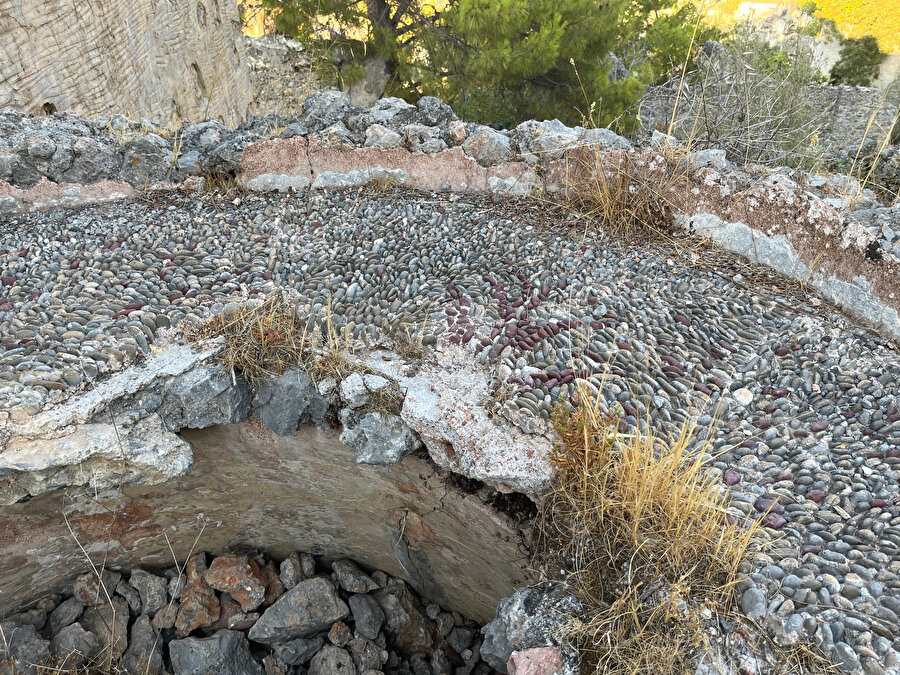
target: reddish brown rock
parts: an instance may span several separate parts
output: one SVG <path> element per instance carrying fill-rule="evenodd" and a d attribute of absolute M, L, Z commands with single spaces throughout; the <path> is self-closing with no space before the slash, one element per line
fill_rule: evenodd
<path fill-rule="evenodd" d="M 191 583 L 186 586 L 182 594 L 175 625 L 176 633 L 180 638 L 188 635 L 194 630 L 211 625 L 220 617 L 220 604 L 213 590 L 202 578 L 198 577 Z"/>
<path fill-rule="evenodd" d="M 725 484 L 731 486 L 736 484 L 741 481 L 741 475 L 736 470 L 732 469 L 727 469 L 723 474 L 723 480 Z"/>
<path fill-rule="evenodd" d="M 281 581 L 279 574 L 275 567 L 274 563 L 270 561 L 260 568 L 260 572 L 265 582 L 265 596 L 263 602 L 263 606 L 269 606 L 279 597 L 285 592 L 285 588 Z"/>
<path fill-rule="evenodd" d="M 554 647 L 540 647 L 513 652 L 507 664 L 508 675 L 558 675 L 562 673 L 562 660 L 558 649 Z"/>
<path fill-rule="evenodd" d="M 342 621 L 338 621 L 331 625 L 331 628 L 328 633 L 328 638 L 330 642 L 336 646 L 341 647 L 345 646 L 350 641 L 353 636 L 352 632 L 348 626 Z"/>
<path fill-rule="evenodd" d="M 221 556 L 214 559 L 208 570 L 204 573 L 204 578 L 207 584 L 217 590 L 229 593 L 240 605 L 244 612 L 251 611 L 260 606 L 265 598 L 267 581 L 255 560 L 251 559 L 246 556 Z"/>

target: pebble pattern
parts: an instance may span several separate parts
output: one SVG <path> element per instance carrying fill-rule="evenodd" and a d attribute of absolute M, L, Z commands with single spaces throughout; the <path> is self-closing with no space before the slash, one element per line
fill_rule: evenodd
<path fill-rule="evenodd" d="M 697 420 L 700 435 L 711 434 L 716 455 L 710 461 L 734 497 L 735 517 L 762 517 L 773 542 L 757 570 L 750 569 L 743 603 L 748 614 L 782 619 L 784 630 L 815 641 L 852 670 L 862 663 L 870 673 L 893 665 L 900 642 L 900 362 L 896 347 L 854 325 L 815 296 L 714 251 L 654 243 L 628 249 L 563 228 L 547 207 L 473 197 L 453 197 L 373 191 L 225 196 L 161 193 L 154 201 L 111 204 L 0 219 L 0 344 L 0 406 L 34 412 L 149 351 L 156 331 L 221 310 L 226 303 L 282 288 L 295 290 L 320 321 L 331 307 L 335 323 L 373 345 L 377 337 L 425 326 L 427 345 L 440 340 L 467 348 L 515 393 L 512 403 L 524 419 L 549 418 L 551 406 L 575 393 L 575 378 L 584 378 L 622 411 L 625 421 L 674 432 L 684 420 Z"/>

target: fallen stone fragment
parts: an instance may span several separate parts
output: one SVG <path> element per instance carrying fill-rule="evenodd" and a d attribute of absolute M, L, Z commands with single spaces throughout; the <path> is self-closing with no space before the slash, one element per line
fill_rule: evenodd
<path fill-rule="evenodd" d="M 217 590 L 229 593 L 240 605 L 243 612 L 248 612 L 258 608 L 265 598 L 266 590 L 266 581 L 256 561 L 244 556 L 219 556 L 213 560 L 208 569 L 204 574 L 204 579 L 209 586 Z"/>
<path fill-rule="evenodd" d="M 152 617 L 167 604 L 167 582 L 165 578 L 154 575 L 140 569 L 134 569 L 129 580 L 130 585 L 136 589 L 140 595 L 143 612 Z"/>
<path fill-rule="evenodd" d="M 121 657 L 127 648 L 128 634 L 129 609 L 126 601 L 117 596 L 112 598 L 112 602 L 96 606 L 87 607 L 79 620 L 81 626 L 95 635 L 98 641 L 98 651 L 108 655 L 112 662 Z"/>
<path fill-rule="evenodd" d="M 162 652 L 163 640 L 159 631 L 152 626 L 150 615 L 145 613 L 137 618 L 131 628 L 129 644 L 124 656 L 124 663 L 128 673 L 160 673 L 163 669 L 163 656 Z"/>
<path fill-rule="evenodd" d="M 563 666 L 561 656 L 558 649 L 554 647 L 539 647 L 513 652 L 507 664 L 508 675 L 561 675 Z"/>
<path fill-rule="evenodd" d="M 116 586 L 121 578 L 121 574 L 110 570 L 103 570 L 100 579 L 92 572 L 85 573 L 77 578 L 73 590 L 73 594 L 83 605 L 92 606 L 107 603 L 114 595 Z"/>
<path fill-rule="evenodd" d="M 271 645 L 275 651 L 288 665 L 297 666 L 303 665 L 318 652 L 324 643 L 323 639 L 318 637 L 309 639 L 305 638 L 299 638 L 283 642 L 276 642 Z"/>
<path fill-rule="evenodd" d="M 339 598 L 333 585 L 326 578 L 316 577 L 301 582 L 285 594 L 266 610 L 247 635 L 254 641 L 270 644 L 276 642 L 311 636 L 330 627 L 332 623 L 347 616 L 349 610 L 346 604 Z"/>
<path fill-rule="evenodd" d="M 419 603 L 413 596 L 406 584 L 398 580 L 372 594 L 384 613 L 385 618 L 384 629 L 399 652 L 407 656 L 430 651 L 436 641 L 436 626 L 425 614 Z"/>
<path fill-rule="evenodd" d="M 396 463 L 419 448 L 421 443 L 415 434 L 399 416 L 379 412 L 365 414 L 355 427 L 345 428 L 340 437 L 340 441 L 356 452 L 358 463 L 371 464 L 386 466 Z"/>
<path fill-rule="evenodd" d="M 203 675 L 215 673 L 217 675 L 263 675 L 264 670 L 251 656 L 248 639 L 242 632 L 220 630 L 213 636 L 206 638 L 186 638 L 169 642 L 169 652 L 173 670 L 181 675 Z"/>
<path fill-rule="evenodd" d="M 356 594 L 347 599 L 353 616 L 356 632 L 363 637 L 372 640 L 377 638 L 385 619 L 384 613 L 380 606 L 374 598 L 366 595 Z"/>
<path fill-rule="evenodd" d="M 257 388 L 252 404 L 253 411 L 259 419 L 277 434 L 283 436 L 289 436 L 295 434 L 301 423 L 307 422 L 320 423 L 327 409 L 327 403 L 303 371 L 294 369 L 286 372 L 279 378 L 262 382 Z"/>
<path fill-rule="evenodd" d="M 210 625 L 218 619 L 220 611 L 220 604 L 213 590 L 202 578 L 198 577 L 186 586 L 182 593 L 175 623 L 176 633 L 179 637 L 187 636 L 195 629 Z"/>
<path fill-rule="evenodd" d="M 346 650 L 330 645 L 325 645 L 312 659 L 308 670 L 309 675 L 354 675 L 356 671 L 352 657 Z"/>
<path fill-rule="evenodd" d="M 78 668 L 87 663 L 96 650 L 98 643 L 97 637 L 92 633 L 85 630 L 80 624 L 76 623 L 64 627 L 51 639 L 50 648 L 54 658 L 72 668 Z"/>
<path fill-rule="evenodd" d="M 343 559 L 332 562 L 332 568 L 334 571 L 338 584 L 341 588 L 349 593 L 364 593 L 380 588 L 368 575 L 364 573 L 350 560 Z"/>
<path fill-rule="evenodd" d="M 50 653 L 50 642 L 40 637 L 35 630 L 33 626 L 20 624 L 12 621 L 2 621 L 0 625 L 4 637 L 0 642 L 0 672 L 9 672 L 18 675 L 37 675 L 39 665 L 46 664 Z"/>

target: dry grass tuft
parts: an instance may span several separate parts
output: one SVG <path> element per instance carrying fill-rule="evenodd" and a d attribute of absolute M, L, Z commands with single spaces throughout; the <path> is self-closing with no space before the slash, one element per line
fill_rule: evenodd
<path fill-rule="evenodd" d="M 342 333 L 335 328 L 329 303 L 323 329 L 316 326 L 310 331 L 310 318 L 277 292 L 257 304 L 247 303 L 206 320 L 187 334 L 188 339 L 193 341 L 224 337 L 224 347 L 220 360 L 234 374 L 239 371 L 253 387 L 265 380 L 279 377 L 288 369 L 300 365 L 314 382 L 330 376 L 339 381 L 351 371 L 349 358 L 352 353 L 349 336 L 346 330 Z"/>
<path fill-rule="evenodd" d="M 618 239 L 631 242 L 669 236 L 673 226 L 676 205 L 671 198 L 672 191 L 683 181 L 685 171 L 678 168 L 678 164 L 653 151 L 630 152 L 626 151 L 606 151 L 596 146 L 581 146 L 566 153 L 564 206 L 575 211 L 585 219 L 586 229 L 600 228 Z"/>
<path fill-rule="evenodd" d="M 247 190 L 243 183 L 233 174 L 225 172 L 208 172 L 202 175 L 203 181 L 202 190 L 206 192 L 215 192 L 222 193 L 227 197 L 234 195 L 241 195 L 246 194 Z"/>
<path fill-rule="evenodd" d="M 405 397 L 403 390 L 395 382 L 389 385 L 381 388 L 371 394 L 366 404 L 366 410 L 372 412 L 378 412 L 383 414 L 398 415 L 400 414 Z"/>
<path fill-rule="evenodd" d="M 757 524 L 727 518 L 727 497 L 702 459 L 708 445 L 694 440 L 692 428 L 684 427 L 680 436 L 669 444 L 650 434 L 617 432 L 618 421 L 588 389 L 581 387 L 571 409 L 559 407 L 554 423 L 562 441 L 552 460 L 557 471 L 554 487 L 544 500 L 536 526 L 537 547 L 555 569 L 564 569 L 585 607 L 584 615 L 570 622 L 563 637 L 580 651 L 585 672 L 608 673 L 688 672 L 696 655 L 710 646 L 705 620 L 730 608 L 740 563 L 757 548 Z"/>

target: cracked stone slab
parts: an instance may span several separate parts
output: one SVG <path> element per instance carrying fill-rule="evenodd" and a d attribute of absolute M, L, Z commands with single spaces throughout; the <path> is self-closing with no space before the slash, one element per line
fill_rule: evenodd
<path fill-rule="evenodd" d="M 14 437 L 0 454 L 0 503 L 8 505 L 26 497 L 31 497 L 65 487 L 90 485 L 93 489 L 103 489 L 125 484 L 153 485 L 187 473 L 193 464 L 191 446 L 177 435 L 168 431 L 158 415 L 154 414 L 129 427 L 121 428 L 110 423 L 93 423 L 80 425 L 68 433 L 52 434 L 42 438 Z"/>

